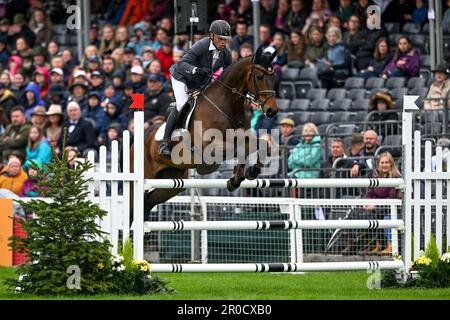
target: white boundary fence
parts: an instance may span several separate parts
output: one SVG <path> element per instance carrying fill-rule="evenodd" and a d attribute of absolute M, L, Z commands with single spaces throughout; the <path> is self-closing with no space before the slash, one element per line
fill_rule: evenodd
<path fill-rule="evenodd" d="M 371 222 L 367 220 L 356 227 L 373 228 L 373 223 L 378 223 L 378 227 L 390 227 L 401 229 L 403 248 L 403 266 L 409 267 L 412 259 L 418 257 L 420 250 L 423 250 L 428 242 L 434 228 L 439 250 L 445 252 L 447 248 L 443 247 L 443 243 L 450 244 L 449 210 L 446 200 L 450 198 L 450 188 L 447 188 L 447 197 L 443 200 L 442 191 L 445 184 L 450 179 L 450 165 L 446 172 L 442 172 L 442 151 L 440 147 L 437 148 L 437 172 L 431 172 L 431 142 L 425 142 L 425 170 L 421 171 L 421 142 L 420 132 L 415 132 L 413 140 L 413 111 L 419 111 L 413 102 L 419 97 L 414 96 L 404 96 L 403 128 L 403 155 L 404 155 L 403 179 L 258 179 L 253 181 L 243 181 L 242 188 L 267 188 L 267 187 L 295 188 L 295 187 L 396 187 L 404 190 L 403 210 L 403 220 Z M 144 180 L 144 124 L 142 111 L 135 111 L 134 172 L 130 172 L 130 142 L 128 132 L 123 132 L 123 172 L 118 172 L 119 153 L 116 142 L 112 144 L 111 164 L 106 163 L 106 147 L 100 147 L 99 167 L 91 169 L 86 175 L 94 180 L 89 184 L 90 196 L 93 201 L 99 203 L 100 207 L 110 213 L 101 223 L 103 230 L 109 233 L 113 244 L 113 253 L 116 253 L 118 244 L 118 230 L 130 224 L 130 185 L 134 185 L 134 190 L 141 190 L 142 192 L 134 192 L 133 206 L 133 242 L 135 259 L 143 259 L 144 245 L 143 246 L 144 234 L 149 229 L 161 227 L 168 222 L 143 223 L 143 190 L 152 188 L 224 188 L 226 180 L 181 180 L 181 179 Z M 283 266 L 286 270 L 348 270 L 373 268 L 367 261 L 353 264 L 345 264 L 342 268 L 333 266 L 317 267 L 317 264 Z M 302 227 L 331 228 L 339 226 L 343 228 L 355 228 L 355 225 L 332 221 L 321 221 L 317 225 L 316 222 L 298 221 L 297 228 L 290 228 L 297 239 Z M 172 265 L 152 265 L 154 272 L 175 272 Z M 200 221 L 195 228 L 191 223 L 183 222 L 194 230 L 200 229 L 207 232 L 205 229 L 211 228 L 213 224 Z M 236 270 L 253 270 L 261 267 L 261 264 L 239 264 Z M 220 267 L 199 267 L 195 270 L 230 270 L 233 268 L 231 264 Z M 379 268 L 400 266 L 398 262 L 388 263 L 377 262 Z M 244 227 L 242 222 L 239 228 L 255 229 L 258 223 L 255 220 Z M 118 197 L 118 183 L 123 183 L 123 197 Z M 123 236 L 125 239 L 129 237 L 130 229 L 128 227 L 123 228 Z M 436 197 L 432 197 L 432 181 L 435 181 Z M 182 270 L 196 272 L 190 267 L 182 265 Z M 423 184 L 425 197 L 422 200 L 420 192 Z M 110 195 L 107 196 L 107 182 L 110 182 Z M 294 221 L 298 220 L 298 213 L 289 218 Z M 324 199 L 308 199 L 309 200 L 324 203 Z M 93 153 L 87 157 L 93 163 Z M 298 199 L 284 199 L 284 201 L 299 201 Z M 98 195 L 95 194 L 95 186 L 98 185 Z M 432 211 L 435 211 L 435 219 L 432 220 Z M 414 238 L 414 250 L 412 251 L 412 238 Z M 444 220 L 446 221 L 446 230 L 443 230 Z M 293 262 L 300 261 L 298 256 Z M 421 236 L 424 235 L 424 241 L 421 241 Z M 301 203 L 305 203 L 305 199 L 301 199 Z M 414 220 L 414 230 L 411 229 Z M 450 163 L 450 154 L 447 162 Z M 172 227 L 175 223 L 169 222 Z M 217 223 L 214 224 L 214 228 L 217 228 Z M 397 230 L 392 231 L 397 235 Z M 352 223 L 360 223 L 354 220 Z M 421 211 L 424 213 L 422 218 Z M 445 240 L 443 234 L 446 234 Z"/>

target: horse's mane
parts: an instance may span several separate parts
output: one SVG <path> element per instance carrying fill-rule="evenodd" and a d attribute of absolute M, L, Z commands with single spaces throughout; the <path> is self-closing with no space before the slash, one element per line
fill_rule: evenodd
<path fill-rule="evenodd" d="M 231 73 L 235 71 L 234 69 L 242 70 L 243 65 L 250 63 L 251 63 L 252 58 L 250 57 L 245 57 L 247 58 L 243 58 L 234 62 L 227 68 L 225 70 L 220 76 L 219 78 L 226 77 Z"/>

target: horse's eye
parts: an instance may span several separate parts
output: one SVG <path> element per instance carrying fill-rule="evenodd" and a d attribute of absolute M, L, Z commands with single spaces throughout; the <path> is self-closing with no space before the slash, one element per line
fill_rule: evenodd
<path fill-rule="evenodd" d="M 256 76 L 258 80 L 262 80 L 264 76 L 263 74 L 259 73 L 257 73 Z"/>

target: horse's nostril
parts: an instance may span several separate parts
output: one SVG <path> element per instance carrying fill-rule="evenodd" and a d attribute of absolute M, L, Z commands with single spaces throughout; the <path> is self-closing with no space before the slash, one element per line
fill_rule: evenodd
<path fill-rule="evenodd" d="M 268 108 L 266 112 L 267 117 L 273 117 L 277 112 L 278 111 L 271 108 Z"/>

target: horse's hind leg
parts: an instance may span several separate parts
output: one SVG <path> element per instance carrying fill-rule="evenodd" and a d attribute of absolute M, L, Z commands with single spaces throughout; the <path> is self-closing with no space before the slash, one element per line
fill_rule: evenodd
<path fill-rule="evenodd" d="M 158 219 L 152 216 L 151 210 L 157 205 L 165 202 L 179 193 L 186 189 L 155 189 L 144 195 L 144 220 L 149 221 Z M 166 168 L 159 172 L 158 173 L 155 178 L 158 179 L 183 179 L 187 178 L 187 170 L 176 169 L 172 168 Z"/>

